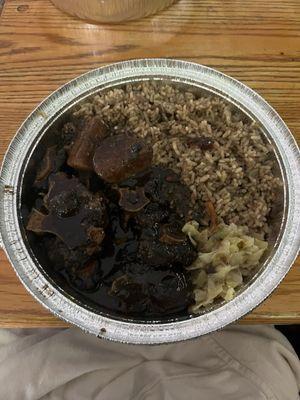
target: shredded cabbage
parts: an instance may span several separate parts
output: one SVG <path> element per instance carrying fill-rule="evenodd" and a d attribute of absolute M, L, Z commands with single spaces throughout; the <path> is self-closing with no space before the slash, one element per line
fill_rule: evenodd
<path fill-rule="evenodd" d="M 195 221 L 190 221 L 184 225 L 182 230 L 189 238 L 191 242 L 198 249 L 198 257 L 187 269 L 191 271 L 194 289 L 193 293 L 195 302 L 191 307 L 191 312 L 195 313 L 200 312 L 205 307 L 212 304 L 217 299 L 232 300 L 243 284 L 245 277 L 253 274 L 268 246 L 267 242 L 249 235 L 248 228 L 234 224 L 226 225 L 221 225 L 212 233 L 209 229 L 199 230 L 199 224 Z"/>

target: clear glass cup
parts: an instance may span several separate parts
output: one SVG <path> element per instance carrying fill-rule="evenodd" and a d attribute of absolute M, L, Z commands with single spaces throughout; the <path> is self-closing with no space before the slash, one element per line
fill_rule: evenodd
<path fill-rule="evenodd" d="M 57 7 L 66 12 L 75 16 L 88 20 L 100 22 L 118 22 L 141 18 L 157 12 L 167 7 L 177 0 L 51 0 Z"/>

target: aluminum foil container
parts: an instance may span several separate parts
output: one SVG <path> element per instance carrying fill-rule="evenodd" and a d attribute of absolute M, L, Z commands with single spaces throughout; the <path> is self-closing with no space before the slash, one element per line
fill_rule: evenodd
<path fill-rule="evenodd" d="M 286 274 L 297 256 L 300 244 L 300 153 L 294 138 L 278 114 L 255 92 L 241 83 L 211 68 L 188 62 L 163 59 L 143 59 L 118 63 L 91 71 L 68 83 L 53 93 L 39 105 L 25 121 L 10 144 L 3 163 L 0 178 L 0 222 L 1 244 L 17 274 L 24 285 L 37 300 L 57 316 L 97 336 L 124 343 L 153 344 L 181 341 L 209 333 L 237 320 L 261 303 L 277 286 Z M 29 168 L 32 156 L 46 135 L 49 127 L 61 120 L 71 107 L 98 91 L 124 84 L 149 79 L 168 80 L 179 86 L 188 85 L 190 90 L 208 92 L 223 97 L 258 122 L 265 137 L 273 146 L 279 174 L 283 181 L 283 190 L 278 195 L 278 208 L 271 220 L 272 230 L 271 249 L 265 258 L 259 271 L 232 301 L 220 304 L 198 316 L 189 316 L 185 318 L 162 321 L 132 321 L 93 311 L 90 307 L 66 292 L 47 276 L 28 245 L 20 217 L 21 198 L 25 171 Z"/>
<path fill-rule="evenodd" d="M 151 15 L 169 6 L 175 2 L 175 0 L 51 0 L 57 7 L 66 12 L 73 15 L 84 19 L 106 23 L 117 22 L 136 19 Z"/>

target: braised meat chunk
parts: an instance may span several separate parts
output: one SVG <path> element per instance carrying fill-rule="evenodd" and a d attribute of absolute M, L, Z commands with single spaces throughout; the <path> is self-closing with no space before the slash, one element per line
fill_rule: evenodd
<path fill-rule="evenodd" d="M 181 271 L 172 270 L 168 271 L 159 269 L 151 270 L 149 270 L 143 273 L 132 275 L 130 273 L 122 275 L 113 282 L 110 293 L 113 296 L 119 299 L 122 310 L 125 314 L 138 315 L 144 314 L 147 315 L 164 315 L 164 313 L 173 313 L 181 310 L 187 307 L 190 301 L 189 293 L 191 289 L 191 285 L 190 281 L 186 279 L 185 274 Z"/>
<path fill-rule="evenodd" d="M 73 286 L 79 290 L 84 291 L 91 291 L 95 290 L 99 283 L 102 275 L 99 265 L 99 261 L 91 257 L 87 252 L 85 247 L 78 247 L 74 249 L 70 249 L 57 237 L 44 237 L 44 244 L 48 251 L 48 257 L 54 267 L 55 271 L 64 271 L 64 273 Z"/>
<path fill-rule="evenodd" d="M 164 243 L 156 239 L 151 240 L 142 240 L 139 245 L 138 256 L 142 259 L 144 263 L 148 264 L 154 267 L 157 266 L 161 266 L 169 268 L 171 264 L 177 263 L 186 266 L 190 265 L 194 260 L 196 258 L 197 254 L 191 243 L 187 240 L 185 240 L 181 243 L 172 244 Z"/>
<path fill-rule="evenodd" d="M 144 189 L 140 187 L 133 190 L 125 188 L 120 188 L 119 191 L 120 198 L 119 203 L 120 207 L 126 211 L 134 213 L 142 210 L 150 201 L 145 195 L 144 190 Z"/>
<path fill-rule="evenodd" d="M 88 171 L 93 171 L 93 159 L 96 148 L 101 142 L 108 134 L 108 130 L 102 121 L 97 115 L 88 120 L 76 138 L 69 152 L 69 156 L 67 161 L 68 165 L 75 169 L 79 170 Z"/>
<path fill-rule="evenodd" d="M 85 291 L 94 291 L 100 283 L 101 275 L 101 270 L 99 266 L 99 261 L 93 259 L 89 260 L 79 268 L 74 271 L 70 274 L 69 278 L 73 286 L 80 290 Z"/>
<path fill-rule="evenodd" d="M 162 205 L 167 205 L 173 210 L 182 218 L 186 217 L 190 208 L 190 203 L 191 193 L 188 187 L 181 183 L 178 175 L 174 171 L 158 166 L 156 166 L 151 169 L 150 177 L 145 185 L 145 194 L 151 198 L 155 202 Z"/>
<path fill-rule="evenodd" d="M 44 236 L 43 239 L 43 244 L 47 251 L 47 256 L 50 260 L 53 267 L 56 271 L 65 270 L 69 275 L 69 273 L 73 274 L 83 266 L 89 261 L 90 257 L 86 252 L 84 247 L 78 247 L 73 249 L 69 249 L 58 237 L 54 236 Z"/>
<path fill-rule="evenodd" d="M 175 269 L 168 271 L 157 270 L 154 274 L 156 280 L 154 283 L 149 285 L 149 293 L 152 303 L 153 312 L 156 310 L 159 314 L 172 313 L 179 311 L 187 307 L 191 300 L 190 296 L 191 288 L 191 283 L 188 276 L 181 270 L 177 271 Z"/>
<path fill-rule="evenodd" d="M 153 226 L 158 223 L 163 223 L 167 221 L 168 221 L 169 216 L 169 212 L 168 208 L 155 202 L 149 202 L 151 203 L 147 205 L 135 215 L 135 220 L 139 226 Z"/>
<path fill-rule="evenodd" d="M 118 183 L 140 172 L 145 170 L 151 166 L 153 152 L 151 147 L 142 139 L 126 135 L 118 135 L 116 136 L 108 137 L 102 141 L 96 150 L 94 157 L 94 168 L 96 173 L 105 181 L 111 183 Z"/>
<path fill-rule="evenodd" d="M 113 281 L 110 292 L 110 295 L 116 297 L 120 300 L 122 309 L 126 313 L 132 313 L 134 314 L 144 312 L 147 310 L 149 300 L 147 291 L 144 284 L 136 281 L 136 279 L 131 277 L 127 275 L 122 275 L 122 276 Z"/>
<path fill-rule="evenodd" d="M 94 194 L 90 193 L 75 177 L 68 178 L 64 173 L 60 172 L 50 177 L 49 190 L 44 199 L 44 205 L 48 211 L 48 214 L 43 214 L 38 211 L 33 209 L 27 225 L 27 229 L 39 233 L 51 233 L 57 236 L 66 244 L 68 248 L 73 249 L 79 246 L 86 246 L 87 252 L 93 253 L 101 244 L 104 237 L 104 231 L 107 221 L 106 207 L 104 198 L 100 193 Z"/>
<path fill-rule="evenodd" d="M 64 163 L 66 159 L 66 153 L 63 147 L 59 150 L 57 146 L 52 146 L 47 148 L 46 152 L 37 171 L 37 172 L 34 184 L 36 186 L 40 186 L 48 178 L 50 174 L 58 172 Z"/>

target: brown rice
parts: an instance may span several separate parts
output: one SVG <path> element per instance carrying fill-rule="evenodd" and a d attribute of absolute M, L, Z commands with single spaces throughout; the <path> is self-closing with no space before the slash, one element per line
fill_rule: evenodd
<path fill-rule="evenodd" d="M 249 226 L 250 230 L 263 233 L 268 231 L 267 218 L 275 198 L 275 194 L 281 185 L 281 180 L 273 174 L 276 162 L 272 156 L 272 146 L 264 140 L 258 126 L 229 103 L 219 97 L 205 94 L 197 95 L 188 90 L 179 89 L 172 84 L 151 81 L 131 85 L 102 92 L 80 105 L 74 114 L 78 116 L 100 115 L 107 124 L 117 132 L 130 131 L 147 140 L 153 145 L 154 161 L 169 167 L 180 174 L 183 182 L 189 186 L 192 192 L 193 209 L 203 209 L 203 202 L 210 200 L 214 205 L 218 218 L 228 224 L 232 223 Z M 206 151 L 189 145 L 187 139 L 197 138 L 199 136 L 205 136 L 214 139 L 214 148 Z"/>

